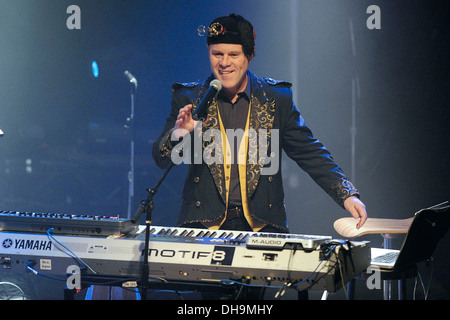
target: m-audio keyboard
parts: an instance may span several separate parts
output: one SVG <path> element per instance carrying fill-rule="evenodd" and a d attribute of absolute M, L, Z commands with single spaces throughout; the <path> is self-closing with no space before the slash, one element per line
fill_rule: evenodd
<path fill-rule="evenodd" d="M 300 290 L 307 289 L 326 290 L 333 292 L 367 268 L 370 263 L 370 248 L 367 242 L 349 242 L 334 240 L 327 236 L 245 232 L 220 230 L 216 231 L 200 229 L 152 226 L 149 247 L 149 278 L 155 281 L 181 281 L 209 283 L 220 283 L 226 281 L 244 281 L 249 284 L 260 285 L 282 286 L 290 283 Z M 140 226 L 126 236 L 92 237 L 36 233 L 0 232 L 0 263 L 3 269 L 18 272 L 27 272 L 30 265 L 37 274 L 66 276 L 68 266 L 77 265 L 82 269 L 82 275 L 93 276 L 108 276 L 138 280 L 142 272 L 144 243 L 143 226 Z"/>

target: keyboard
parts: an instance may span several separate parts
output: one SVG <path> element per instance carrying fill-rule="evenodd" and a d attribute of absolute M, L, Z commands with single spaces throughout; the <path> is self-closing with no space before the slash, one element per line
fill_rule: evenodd
<path fill-rule="evenodd" d="M 389 264 L 391 263 L 395 263 L 396 259 L 398 258 L 399 252 L 388 252 L 388 253 L 372 258 L 372 263 L 385 263 Z"/>
<path fill-rule="evenodd" d="M 70 214 L 33 212 L 13 211 L 0 211 L 0 231 L 13 232 L 22 232 L 45 233 L 51 230 L 53 234 L 81 235 L 90 236 L 104 236 L 126 234 L 138 227 L 129 220 L 117 217 Z"/>

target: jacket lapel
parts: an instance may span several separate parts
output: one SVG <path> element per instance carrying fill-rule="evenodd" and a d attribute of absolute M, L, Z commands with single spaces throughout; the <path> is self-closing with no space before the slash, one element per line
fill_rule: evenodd
<path fill-rule="evenodd" d="M 268 98 L 260 80 L 249 72 L 249 78 L 251 81 L 251 108 L 250 113 L 248 151 L 247 166 L 247 192 L 249 199 L 257 187 L 259 179 L 261 174 L 261 170 L 268 156 L 268 151 L 272 149 L 270 147 L 271 135 L 271 131 L 273 124 L 275 113 L 275 101 Z M 261 144 L 259 139 L 265 140 L 267 144 L 265 148 L 261 149 Z M 262 132 L 266 132 L 267 136 L 263 137 L 261 136 Z"/>
<path fill-rule="evenodd" d="M 223 141 L 220 129 L 219 110 L 216 98 L 214 98 L 211 103 L 208 110 L 208 117 L 204 123 L 203 121 L 202 132 L 202 142 L 203 160 L 207 165 L 210 171 L 218 191 L 223 199 L 224 203 L 226 203 L 226 196 L 225 177 L 224 166 Z"/>

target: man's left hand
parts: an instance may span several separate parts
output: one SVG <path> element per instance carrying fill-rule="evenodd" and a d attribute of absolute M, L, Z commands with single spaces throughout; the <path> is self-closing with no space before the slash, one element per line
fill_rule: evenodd
<path fill-rule="evenodd" d="M 344 206 L 347 211 L 356 219 L 360 219 L 356 226 L 357 230 L 358 229 L 363 226 L 363 225 L 367 219 L 367 214 L 365 205 L 357 197 L 353 196 L 351 196 L 344 201 Z"/>

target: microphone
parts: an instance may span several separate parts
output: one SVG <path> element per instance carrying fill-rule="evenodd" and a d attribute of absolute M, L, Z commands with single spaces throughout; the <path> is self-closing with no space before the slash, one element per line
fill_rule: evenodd
<path fill-rule="evenodd" d="M 211 81 L 210 86 L 207 92 L 203 98 L 198 106 L 193 113 L 193 116 L 192 116 L 194 120 L 198 120 L 205 121 L 207 117 L 207 111 L 210 103 L 212 99 L 222 88 L 222 84 L 219 80 L 215 79 L 215 80 Z"/>
<path fill-rule="evenodd" d="M 127 69 L 124 73 L 124 74 L 131 84 L 132 82 L 137 89 L 138 82 L 137 84 L 137 80 Z"/>

